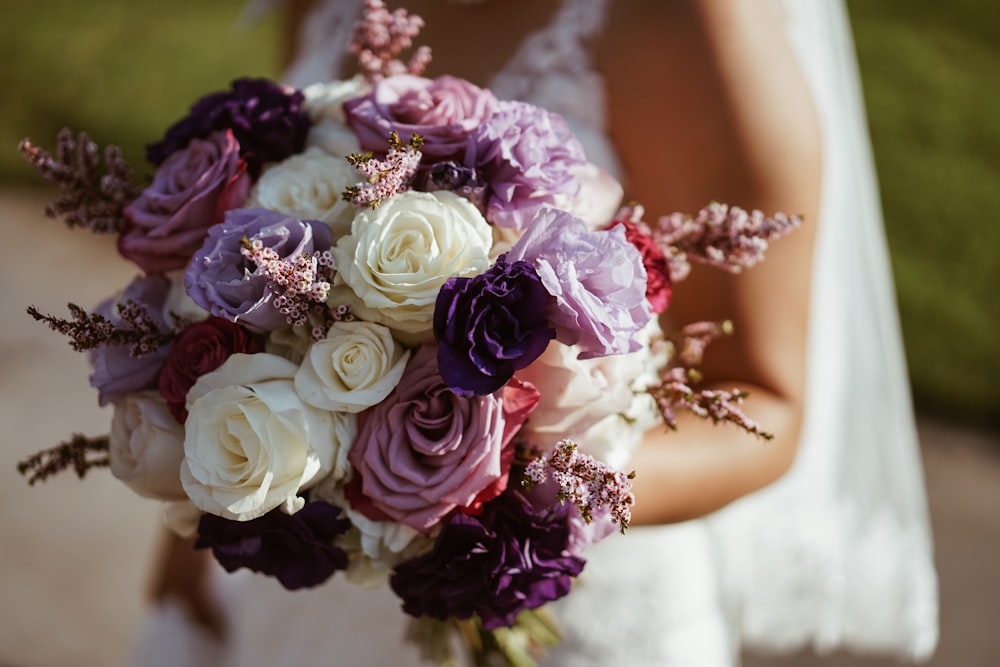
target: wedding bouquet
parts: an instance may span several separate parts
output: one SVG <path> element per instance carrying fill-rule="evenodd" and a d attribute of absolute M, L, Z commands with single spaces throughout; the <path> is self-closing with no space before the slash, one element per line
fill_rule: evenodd
<path fill-rule="evenodd" d="M 555 641 L 555 628 L 539 613 L 546 603 L 569 594 L 589 545 L 628 525 L 633 499 L 629 474 L 618 470 L 646 430 L 681 407 L 761 433 L 739 410 L 740 392 L 698 391 L 692 387 L 701 348 L 726 327 L 702 322 L 667 337 L 656 322 L 691 259 L 735 269 L 755 263 L 769 240 L 799 221 L 712 205 L 694 217 L 673 215 L 647 225 L 639 205 L 617 210 L 622 188 L 589 162 L 563 119 L 531 104 L 502 100 L 462 79 L 420 77 L 430 53 L 421 48 L 405 66 L 397 58 L 422 25 L 419 19 L 370 0 L 353 44 L 362 75 L 297 91 L 265 80 L 237 80 L 230 90 L 205 96 L 147 152 L 155 176 L 143 187 L 113 146 L 102 155 L 86 136 L 61 133 L 55 157 L 26 140 L 21 148 L 45 177 L 65 190 L 48 212 L 96 232 L 114 234 L 120 254 L 142 271 L 121 292 L 89 311 L 70 303 L 68 319 L 28 310 L 88 353 L 100 404 L 114 406 L 109 436 L 79 436 L 20 464 L 32 483 L 70 466 L 80 474 L 102 465 L 142 496 L 168 501 L 167 523 L 211 551 L 227 571 L 246 568 L 275 577 L 288 589 L 317 586 L 338 572 L 362 585 L 389 584 L 433 654 L 455 629 L 481 662 L 494 653 L 514 664 L 529 664 L 531 647 Z"/>

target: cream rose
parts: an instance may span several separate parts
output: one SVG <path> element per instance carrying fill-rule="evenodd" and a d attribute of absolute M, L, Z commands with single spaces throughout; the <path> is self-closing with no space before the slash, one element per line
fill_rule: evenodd
<path fill-rule="evenodd" d="M 371 322 L 356 321 L 352 322 L 337 322 L 332 325 L 326 339 L 313 343 L 294 378 L 295 388 L 304 401 L 318 408 L 331 411 L 356 413 L 380 402 L 393 390 L 403 373 L 410 354 L 393 340 L 391 333 L 386 327 Z"/>
<path fill-rule="evenodd" d="M 305 100 L 304 108 L 313 121 L 306 140 L 307 147 L 317 147 L 331 154 L 342 158 L 351 153 L 359 152 L 361 148 L 355 133 L 346 125 L 343 109 L 344 101 L 367 93 L 369 88 L 359 76 L 348 80 L 313 84 L 304 89 Z"/>
<path fill-rule="evenodd" d="M 361 319 L 381 323 L 416 340 L 430 340 L 434 307 L 439 289 L 449 277 L 479 274 L 488 267 L 492 236 L 491 228 L 477 208 L 464 198 L 447 191 L 428 193 L 409 191 L 388 199 L 376 210 L 363 210 L 356 215 L 349 235 L 341 237 L 333 251 L 338 269 L 335 288 L 331 291 L 330 304 L 349 303 Z"/>
<path fill-rule="evenodd" d="M 349 427 L 337 427 L 333 415 L 304 403 L 294 391 L 293 377 L 297 367 L 291 362 L 275 355 L 263 354 L 233 354 L 218 369 L 199 378 L 188 394 L 188 412 L 181 477 L 184 489 L 194 504 L 204 511 L 227 518 L 243 521 L 253 519 L 279 507 L 290 514 L 298 511 L 305 503 L 298 493 L 331 473 L 344 475 L 347 471 L 343 450 L 351 444 L 340 440 L 351 436 Z"/>
<path fill-rule="evenodd" d="M 140 495 L 163 500 L 178 500 L 186 497 L 180 479 L 180 468 L 184 455 L 184 427 L 174 418 L 160 394 L 155 390 L 127 394 L 115 403 L 110 433 L 110 466 L 112 474 Z"/>
<path fill-rule="evenodd" d="M 342 198 L 343 191 L 350 185 L 357 183 L 360 177 L 356 169 L 341 157 L 333 156 L 317 148 L 311 148 L 271 167 L 263 173 L 251 193 L 247 208 L 260 207 L 293 216 L 301 220 L 318 220 L 329 224 L 334 233 L 334 238 L 347 234 L 357 208 Z"/>

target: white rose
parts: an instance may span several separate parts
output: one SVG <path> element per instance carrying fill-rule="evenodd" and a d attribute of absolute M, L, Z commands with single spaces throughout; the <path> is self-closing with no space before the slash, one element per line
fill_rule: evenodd
<path fill-rule="evenodd" d="M 292 379 L 297 368 L 292 362 L 272 354 L 233 354 L 218 369 L 199 378 L 188 394 L 188 415 L 184 444 L 185 458 L 181 466 L 181 481 L 192 502 L 202 510 L 226 518 L 243 521 L 258 517 L 278 507 L 289 513 L 297 512 L 305 503 L 298 493 L 333 471 L 346 475 L 344 449 L 351 444 L 338 439 L 350 429 L 338 428 L 332 415 L 304 403 L 295 393 Z M 342 469 L 334 470 L 339 461 Z"/>
<path fill-rule="evenodd" d="M 621 204 L 623 193 L 622 185 L 607 172 L 593 164 L 589 164 L 574 169 L 574 175 L 580 180 L 580 188 L 575 197 L 564 206 L 560 207 L 584 221 L 589 229 L 595 230 L 605 227 L 613 220 Z"/>
<path fill-rule="evenodd" d="M 164 500 L 176 500 L 186 498 L 180 479 L 180 468 L 184 455 L 184 427 L 173 417 L 161 395 L 156 391 L 145 391 L 128 394 L 115 404 L 109 440 L 110 469 L 113 475 L 141 495 Z"/>
<path fill-rule="evenodd" d="M 624 416 L 626 421 L 635 420 L 642 432 L 656 422 L 650 415 L 651 398 L 643 391 L 658 380 L 658 371 L 666 362 L 666 350 L 658 323 L 654 320 L 636 336 L 644 344 L 637 352 L 583 360 L 576 358 L 579 351 L 576 346 L 550 344 L 542 355 L 517 375 L 520 379 L 534 384 L 540 393 L 540 400 L 524 427 L 525 433 L 533 443 L 549 448 L 562 438 L 570 438 L 579 442 L 585 451 L 606 460 L 605 450 L 614 444 L 613 439 L 606 442 L 598 437 L 609 424 L 604 424 L 593 432 L 596 442 L 588 442 L 588 431 L 603 420 L 612 418 L 611 425 Z M 624 448 L 633 446 L 622 439 Z"/>
<path fill-rule="evenodd" d="M 303 89 L 304 101 L 303 107 L 314 123 L 324 119 L 334 120 L 342 123 L 346 121 L 342 103 L 365 94 L 371 89 L 360 75 L 346 80 L 311 84 Z"/>
<path fill-rule="evenodd" d="M 357 183 L 360 177 L 356 169 L 343 158 L 330 155 L 315 147 L 289 158 L 269 168 L 262 174 L 250 196 L 248 207 L 260 207 L 290 215 L 303 220 L 318 220 L 329 224 L 336 238 L 348 232 L 356 210 L 355 206 L 341 198 L 346 187 Z"/>
<path fill-rule="evenodd" d="M 398 383 L 410 354 L 393 340 L 391 333 L 386 327 L 371 322 L 355 321 L 351 322 L 337 322 L 332 325 L 326 339 L 316 342 L 311 346 L 294 378 L 296 391 L 307 403 L 324 410 L 354 413 L 359 412 L 382 401 Z"/>
<path fill-rule="evenodd" d="M 304 89 L 305 100 L 304 108 L 313 121 L 306 140 L 306 147 L 316 147 L 341 158 L 361 150 L 356 135 L 346 124 L 343 109 L 343 102 L 367 93 L 369 89 L 360 76 L 348 80 L 313 84 Z"/>
<path fill-rule="evenodd" d="M 288 359 L 297 365 L 301 363 L 313 342 L 311 327 L 304 325 L 283 327 L 271 331 L 265 343 L 265 351 Z"/>
<path fill-rule="evenodd" d="M 330 304 L 347 302 L 361 319 L 381 323 L 396 331 L 411 334 L 413 339 L 429 341 L 437 293 L 449 277 L 480 274 L 488 267 L 492 236 L 491 228 L 477 208 L 466 199 L 447 191 L 428 193 L 408 191 L 384 201 L 377 210 L 363 210 L 356 215 L 349 235 L 340 238 L 333 251 L 338 270 L 335 287 L 331 292 Z"/>
<path fill-rule="evenodd" d="M 172 324 L 175 316 L 189 322 L 195 322 L 206 319 L 210 313 L 195 303 L 187 293 L 184 283 L 184 271 L 177 271 L 165 274 L 170 283 L 170 287 L 162 310 L 163 321 Z"/>
<path fill-rule="evenodd" d="M 342 485 L 323 481 L 311 492 L 313 498 L 328 502 L 341 508 L 352 523 L 352 528 L 337 539 L 337 545 L 349 555 L 349 565 L 343 574 L 351 581 L 366 588 L 384 585 L 393 568 L 400 563 L 428 552 L 433 548 L 434 540 L 397 521 L 379 521 L 370 519 L 350 506 L 344 495 Z"/>

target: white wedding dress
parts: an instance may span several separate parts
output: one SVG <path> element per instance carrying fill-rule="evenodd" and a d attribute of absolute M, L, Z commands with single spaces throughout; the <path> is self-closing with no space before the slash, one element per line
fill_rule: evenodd
<path fill-rule="evenodd" d="M 788 0 L 789 34 L 818 103 L 824 137 L 823 199 L 815 253 L 808 365 L 808 403 L 801 445 L 794 468 L 778 483 L 704 520 L 662 527 L 631 529 L 626 537 L 612 536 L 589 551 L 588 565 L 572 594 L 553 605 L 566 637 L 544 663 L 547 667 L 724 667 L 737 664 L 741 645 L 777 650 L 812 645 L 821 650 L 839 647 L 887 652 L 909 659 L 927 658 L 937 642 L 937 592 L 923 483 L 874 174 L 849 27 L 842 0 Z M 194 635 L 177 610 L 167 607 L 151 618 L 136 650 L 136 665 L 215 665 L 249 667 L 280 665 L 420 665 L 415 649 L 401 640 L 406 620 L 391 592 L 361 590 L 337 577 L 317 590 L 288 593 L 274 580 L 245 572 L 224 575 L 213 580 L 227 617 L 230 640 L 220 648 Z M 607 0 L 565 0 L 551 25 L 530 37 L 490 86 L 499 97 L 529 101 L 564 115 L 584 142 L 591 160 L 619 174 L 614 148 L 604 135 L 602 85 L 584 45 L 601 27 Z M 299 86 L 337 77 L 333 69 L 361 5 L 360 0 L 326 0 L 305 24 L 303 55 L 288 73 L 288 82 Z"/>

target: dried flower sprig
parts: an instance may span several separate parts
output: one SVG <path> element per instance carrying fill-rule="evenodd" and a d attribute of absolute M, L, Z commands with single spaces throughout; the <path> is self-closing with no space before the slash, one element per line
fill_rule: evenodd
<path fill-rule="evenodd" d="M 26 311 L 37 321 L 43 321 L 48 324 L 49 328 L 70 338 L 70 346 L 77 351 L 84 351 L 107 345 L 131 345 L 131 356 L 138 357 L 154 352 L 174 338 L 175 334 L 171 331 L 163 330 L 149 314 L 144 307 L 130 300 L 117 304 L 117 311 L 121 324 L 117 325 L 100 313 L 89 313 L 81 307 L 70 302 L 67 306 L 71 315 L 70 319 L 61 318 L 42 313 L 31 305 Z M 179 326 L 183 323 L 176 317 L 175 324 Z"/>
<path fill-rule="evenodd" d="M 18 463 L 17 468 L 20 474 L 27 477 L 29 485 L 33 485 L 67 469 L 72 468 L 80 479 L 84 478 L 87 472 L 93 468 L 108 467 L 110 463 L 108 436 L 88 437 L 81 434 L 74 434 L 71 439 L 52 448 L 40 451 Z"/>
<path fill-rule="evenodd" d="M 430 47 L 420 46 L 406 64 L 398 59 L 398 54 L 412 46 L 413 41 L 425 24 L 422 18 L 401 8 L 392 12 L 388 11 L 383 0 L 366 0 L 362 19 L 355 26 L 350 46 L 350 52 L 357 56 L 359 68 L 367 83 L 375 83 L 386 77 L 402 74 L 422 75 L 431 59 Z"/>
<path fill-rule="evenodd" d="M 747 416 L 740 407 L 748 393 L 739 389 L 721 390 L 696 389 L 692 387 L 703 379 L 697 370 L 680 366 L 668 369 L 663 375 L 660 384 L 649 388 L 649 392 L 655 399 L 666 424 L 671 430 L 677 430 L 676 415 L 678 410 L 685 409 L 702 418 L 709 419 L 715 424 L 726 422 L 733 424 L 747 432 L 766 440 L 773 440 L 773 434 L 765 431 L 754 421 Z"/>
<path fill-rule="evenodd" d="M 408 189 L 420 163 L 422 155 L 420 149 L 423 144 L 423 137 L 416 133 L 412 134 L 408 143 L 403 144 L 397 132 L 393 129 L 389 138 L 390 148 L 384 160 L 376 159 L 371 152 L 353 153 L 347 156 L 347 160 L 365 177 L 367 181 L 346 188 L 342 198 L 360 207 L 369 206 L 373 209 L 377 209 L 381 202 L 386 199 Z"/>
<path fill-rule="evenodd" d="M 49 217 L 62 218 L 69 228 L 82 227 L 97 233 L 121 233 L 129 223 L 123 209 L 138 197 L 143 188 L 134 181 L 134 172 L 117 146 L 106 146 L 103 155 L 103 163 L 97 144 L 82 132 L 75 139 L 68 127 L 58 132 L 55 157 L 26 139 L 20 143 L 19 150 L 40 174 L 41 178 L 59 188 L 63 194 L 48 205 L 44 211 Z"/>
<path fill-rule="evenodd" d="M 338 311 L 331 312 L 326 306 L 336 269 L 335 261 L 330 251 L 304 253 L 291 260 L 282 259 L 273 249 L 265 247 L 259 239 L 252 240 L 243 238 L 241 251 L 242 255 L 255 264 L 266 276 L 269 288 L 276 294 L 271 303 L 286 317 L 288 324 L 295 326 L 303 326 L 310 322 L 310 315 L 320 321 L 312 327 L 312 339 L 318 340 L 324 337 L 332 321 L 344 319 L 345 313 Z"/>
<path fill-rule="evenodd" d="M 690 261 L 707 264 L 731 273 L 738 273 L 753 266 L 762 260 L 770 242 L 788 233 L 803 223 L 800 216 L 777 213 L 770 217 L 758 210 L 750 211 L 714 202 L 699 211 L 694 217 L 679 212 L 660 218 L 657 224 L 650 226 L 650 232 L 655 242 L 667 253 L 671 277 L 674 282 L 685 279 L 690 271 Z M 627 215 L 642 217 L 642 207 L 634 206 L 624 211 Z"/>
<path fill-rule="evenodd" d="M 585 520 L 589 523 L 596 512 L 607 510 L 613 523 L 619 523 L 621 532 L 625 533 L 631 518 L 631 508 L 635 500 L 631 488 L 635 472 L 626 473 L 616 470 L 587 454 L 580 452 L 576 443 L 567 439 L 558 442 L 550 455 L 538 457 L 526 465 L 524 475 L 524 485 L 530 488 L 551 479 L 559 486 L 557 497 L 562 502 L 569 502 L 576 506 Z"/>

